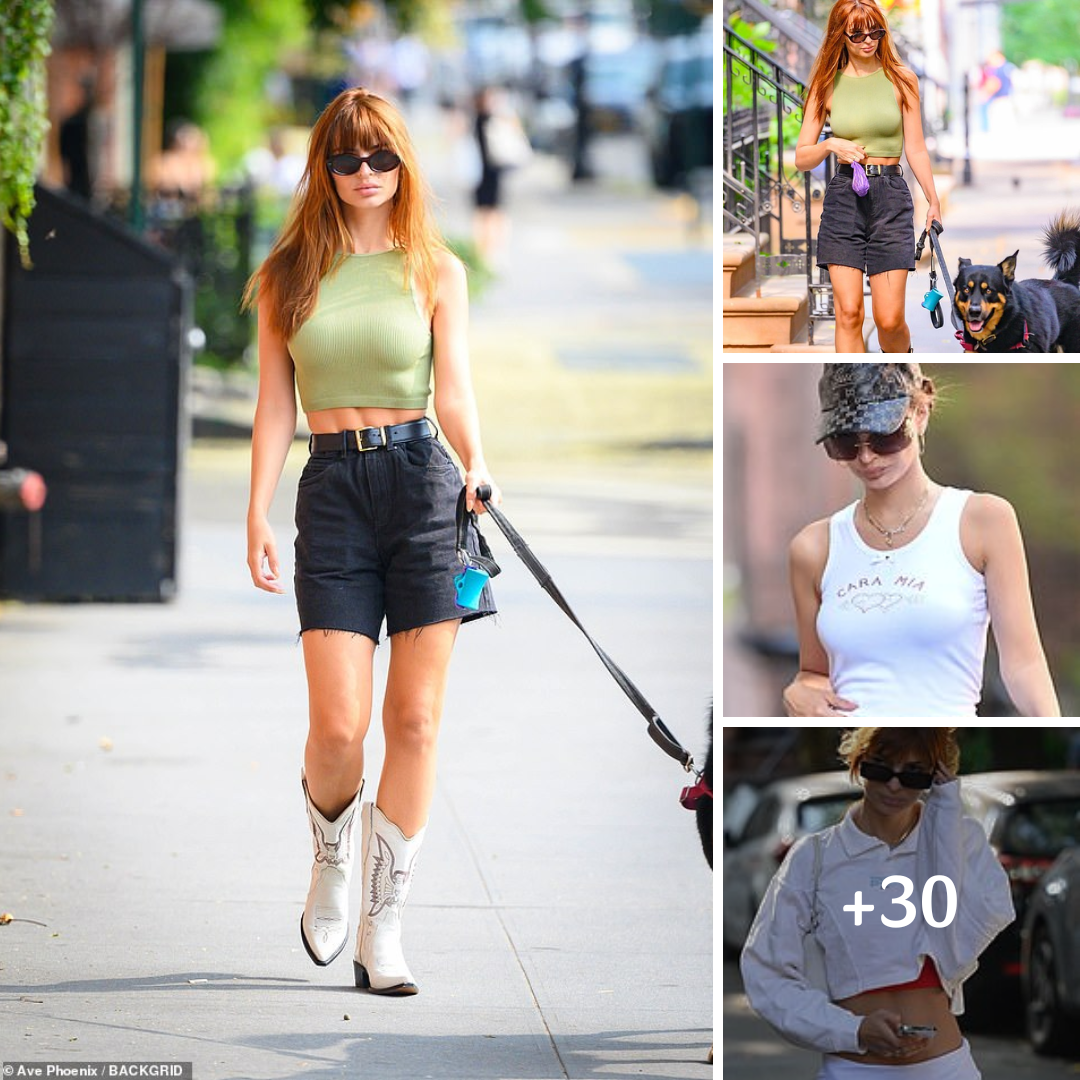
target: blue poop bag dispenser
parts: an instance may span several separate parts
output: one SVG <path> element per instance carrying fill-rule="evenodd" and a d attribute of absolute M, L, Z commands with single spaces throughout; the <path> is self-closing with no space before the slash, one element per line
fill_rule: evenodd
<path fill-rule="evenodd" d="M 483 591 L 489 580 L 500 572 L 500 568 L 492 556 L 491 550 L 476 524 L 476 513 L 466 511 L 466 490 L 463 486 L 458 498 L 456 512 L 457 542 L 457 554 L 463 568 L 453 579 L 457 606 L 470 611 L 478 611 Z M 470 524 L 477 538 L 478 554 L 468 550 L 467 539 Z M 490 497 L 490 488 L 485 486 L 478 489 L 477 498 L 484 499 Z"/>

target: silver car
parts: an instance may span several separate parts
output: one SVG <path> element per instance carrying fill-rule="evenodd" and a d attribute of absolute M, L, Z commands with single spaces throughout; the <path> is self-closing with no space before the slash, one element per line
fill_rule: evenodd
<path fill-rule="evenodd" d="M 1067 1055 L 1080 1049 L 1077 1027 L 1080 1020 L 1080 845 L 1065 849 L 1043 876 L 1029 900 L 1021 936 L 1021 984 L 1028 1037 L 1037 1053 Z"/>
<path fill-rule="evenodd" d="M 743 826 L 732 835 L 726 820 L 724 838 L 723 941 L 726 952 L 734 953 L 741 949 L 768 885 L 793 843 L 801 836 L 827 828 L 840 820 L 850 804 L 862 796 L 862 789 L 850 782 L 846 769 L 795 777 L 775 782 L 764 788 Z"/>

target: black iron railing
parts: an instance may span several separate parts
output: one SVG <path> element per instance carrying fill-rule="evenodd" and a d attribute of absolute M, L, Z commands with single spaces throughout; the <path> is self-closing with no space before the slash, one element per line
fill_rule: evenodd
<path fill-rule="evenodd" d="M 806 87 L 794 74 L 724 24 L 725 124 L 723 186 L 724 230 L 745 232 L 753 236 L 757 277 L 804 274 L 810 302 L 809 341 L 813 343 L 813 319 L 832 318 L 832 295 L 827 276 L 818 270 L 815 281 L 814 246 L 811 207 L 815 199 L 821 199 L 832 170 L 831 157 L 817 173 L 802 173 L 785 163 L 785 155 L 793 151 L 797 135 L 785 127 L 785 119 L 801 123 Z"/>

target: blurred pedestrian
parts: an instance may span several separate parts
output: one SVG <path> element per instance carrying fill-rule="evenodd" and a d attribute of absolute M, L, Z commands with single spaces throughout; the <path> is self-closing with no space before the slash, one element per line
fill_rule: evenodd
<path fill-rule="evenodd" d="M 869 277 L 874 319 L 882 352 L 911 352 L 911 339 L 905 316 L 907 276 L 915 267 L 914 207 L 900 161 L 903 152 L 928 202 L 926 229 L 942 216 L 921 122 L 918 82 L 913 72 L 901 64 L 884 14 L 873 0 L 837 0 L 831 11 L 825 36 L 811 72 L 803 123 L 796 145 L 796 167 L 808 172 L 833 153 L 841 163 L 826 192 L 817 239 L 816 265 L 829 271 L 836 311 L 835 352 L 863 352 L 864 273 Z M 818 142 L 827 118 L 834 136 Z"/>
<path fill-rule="evenodd" d="M 312 131 L 303 179 L 282 234 L 246 287 L 245 305 L 258 305 L 260 385 L 254 422 L 247 558 L 254 585 L 270 593 L 283 593 L 277 545 L 267 516 L 296 427 L 296 390 L 313 434 L 297 495 L 295 587 L 309 694 L 309 729 L 301 777 L 316 855 L 300 930 L 304 947 L 315 964 L 327 965 L 344 949 L 348 934 L 348 889 L 353 860 L 352 829 L 358 811 L 362 821 L 363 898 L 354 956 L 355 984 L 379 994 L 410 995 L 418 989 L 401 950 L 401 917 L 425 831 L 435 782 L 436 740 L 452 650 L 461 622 L 492 614 L 496 608 L 486 586 L 475 611 L 458 607 L 454 579 L 460 568 L 454 515 L 462 477 L 425 414 L 433 374 L 436 417 L 465 468 L 466 508 L 483 512 L 476 488 L 493 483 L 484 458 L 467 352 L 467 292 L 464 266 L 445 248 L 426 206 L 426 189 L 403 117 L 385 100 L 358 86 L 340 93 L 321 114 Z M 391 647 L 383 711 L 385 757 L 375 802 L 362 802 L 365 742 L 372 707 L 373 659 L 384 617 Z M 479 540 L 470 520 L 467 543 L 475 553 Z"/>
<path fill-rule="evenodd" d="M 503 176 L 508 170 L 522 166 L 530 159 L 532 150 L 518 117 L 504 94 L 494 87 L 484 87 L 477 92 L 474 99 L 475 116 L 473 129 L 479 154 L 480 174 L 474 193 L 475 212 L 474 237 L 481 256 L 488 262 L 492 262 L 506 242 L 507 224 L 503 204 Z"/>
<path fill-rule="evenodd" d="M 917 363 L 900 364 L 827 364 L 818 386 L 822 413 L 819 439 L 831 459 L 845 463 L 863 489 L 862 497 L 842 510 L 803 529 L 791 542 L 790 567 L 799 641 L 800 670 L 783 695 L 788 716 L 916 716 L 938 718 L 974 717 L 981 695 L 988 625 L 992 624 L 1003 680 L 1021 716 L 1061 716 L 1036 624 L 1022 539 L 1013 507 L 1001 497 L 937 485 L 924 471 L 922 455 L 936 391 Z"/>
<path fill-rule="evenodd" d="M 587 80 L 589 53 L 588 30 L 584 20 L 577 20 L 575 24 L 577 28 L 578 49 L 568 66 L 572 102 L 574 113 L 571 172 L 571 179 L 576 182 L 594 179 L 595 175 L 591 161 L 590 149 L 592 133 L 590 104 L 588 98 Z"/>
<path fill-rule="evenodd" d="M 1016 69 L 1014 65 L 1010 64 L 1000 50 L 995 50 L 988 57 L 980 69 L 978 88 L 980 129 L 984 133 L 988 132 L 990 127 L 990 106 L 992 102 L 1005 100 L 1011 95 L 1013 88 L 1013 74 Z"/>
<path fill-rule="evenodd" d="M 980 1074 L 955 1017 L 963 1012 L 963 983 L 976 970 L 978 956 L 1015 917 L 1008 880 L 979 822 L 962 814 L 956 728 L 855 728 L 842 736 L 839 751 L 853 781 L 861 783 L 864 793 L 837 825 L 797 840 L 772 880 L 752 925 L 740 962 L 750 1006 L 791 1043 L 823 1054 L 818 1080 L 870 1080 L 902 1065 L 896 1075 L 918 1080 L 979 1080 Z M 934 922 L 928 899 L 945 892 L 945 920 Z"/>
<path fill-rule="evenodd" d="M 86 200 L 90 200 L 92 193 L 91 154 L 91 127 L 93 108 L 94 81 L 90 76 L 85 76 L 79 80 L 80 103 L 61 123 L 59 133 L 59 150 L 64 170 L 64 185 L 68 191 Z"/>
<path fill-rule="evenodd" d="M 191 206 L 198 204 L 212 183 L 215 175 L 215 167 L 209 148 L 209 141 L 205 133 L 197 124 L 182 119 L 174 122 L 169 126 L 163 151 L 150 161 L 147 180 L 149 188 L 161 199 L 172 200 Z"/>

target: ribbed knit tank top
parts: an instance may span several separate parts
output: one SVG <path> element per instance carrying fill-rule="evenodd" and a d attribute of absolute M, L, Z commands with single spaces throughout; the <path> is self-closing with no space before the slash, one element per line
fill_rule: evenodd
<path fill-rule="evenodd" d="M 899 157 L 903 149 L 903 120 L 892 84 L 882 68 L 872 75 L 856 78 L 838 72 L 835 78 L 830 110 L 830 123 L 835 136 L 863 145 L 868 157 Z"/>
<path fill-rule="evenodd" d="M 421 309 L 414 289 L 405 286 L 403 250 L 395 249 L 386 252 L 347 256 L 321 280 L 315 310 L 289 342 L 302 406 L 305 412 L 338 407 L 426 408 L 430 387 L 432 364 L 432 337 L 429 321 Z"/>
<path fill-rule="evenodd" d="M 960 544 L 960 519 L 971 491 L 943 488 L 924 530 L 910 543 L 888 552 L 874 550 L 859 536 L 854 521 L 857 502 L 834 514 L 829 523 L 829 552 L 821 587 L 822 595 L 816 630 L 829 659 L 830 679 L 837 693 L 860 707 L 849 715 L 873 717 L 973 717 L 980 697 L 989 618 L 984 577 L 971 566 Z"/>

